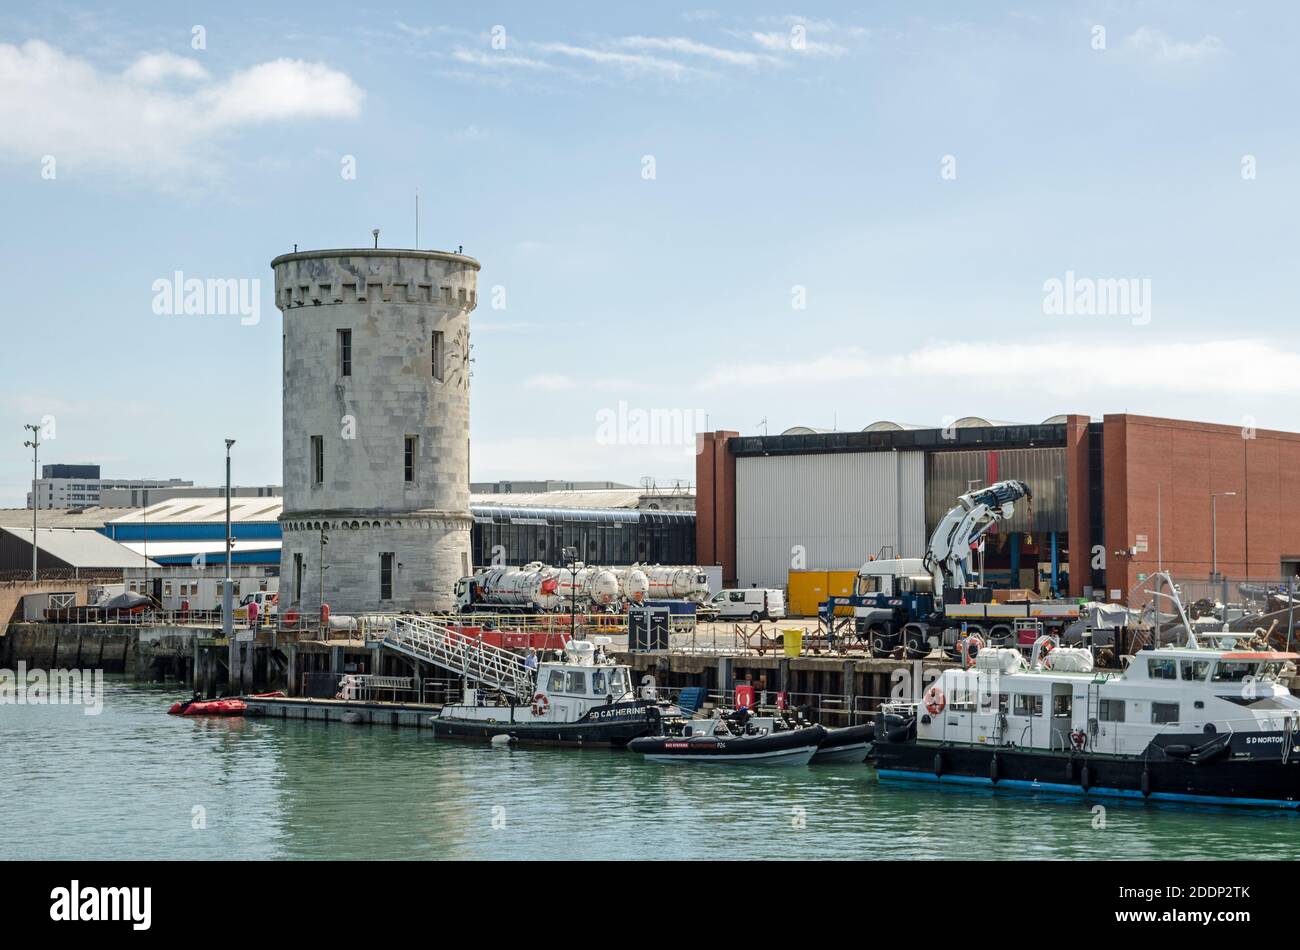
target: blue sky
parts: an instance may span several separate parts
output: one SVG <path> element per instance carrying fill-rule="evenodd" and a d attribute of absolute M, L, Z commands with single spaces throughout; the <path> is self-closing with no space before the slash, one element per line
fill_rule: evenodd
<path fill-rule="evenodd" d="M 293 248 L 366 246 L 376 226 L 386 247 L 413 245 L 415 191 L 420 192 L 423 248 L 464 249 L 483 263 L 473 324 L 473 478 L 694 478 L 690 446 L 625 425 L 601 432 L 602 413 L 753 432 L 802 425 L 855 429 L 882 418 L 932 425 L 967 414 L 1033 423 L 1058 412 L 1132 412 L 1300 430 L 1294 270 L 1300 148 L 1295 126 L 1297 10 L 1292 4 L 1173 3 L 745 5 L 312 4 L 54 6 L 0 14 L 0 248 L 4 362 L 0 430 L 12 436 L 0 459 L 0 505 L 22 505 L 30 472 L 21 425 L 54 417 L 44 462 L 100 461 L 107 475 L 220 480 L 223 436 L 237 437 L 236 481 L 278 483 L 280 471 L 279 315 L 271 302 L 270 258 Z M 154 313 L 152 283 L 179 270 L 188 277 L 261 279 L 260 319 Z M 1135 282 L 1144 310 L 1049 313 L 1046 285 L 1071 279 Z"/>

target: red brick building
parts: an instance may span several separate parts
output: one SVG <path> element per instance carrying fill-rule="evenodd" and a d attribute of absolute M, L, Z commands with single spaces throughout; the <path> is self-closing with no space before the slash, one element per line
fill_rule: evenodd
<path fill-rule="evenodd" d="M 1300 567 L 1300 517 L 1292 515 L 1291 500 L 1300 498 L 1300 434 L 1119 414 L 1095 421 L 1081 415 L 1058 415 L 1038 425 L 1004 425 L 971 418 L 944 429 L 920 429 L 880 422 L 861 432 L 793 432 L 772 436 L 742 436 L 733 432 L 704 433 L 697 462 L 697 553 L 701 564 L 722 566 L 724 585 L 782 586 L 787 568 L 848 569 L 881 552 L 919 557 L 938 518 L 971 486 L 1011 477 L 1027 481 L 1035 496 L 986 546 L 986 575 L 991 586 L 1031 586 L 1040 590 L 1125 600 L 1144 577 L 1162 567 L 1179 579 L 1209 580 L 1216 557 L 1220 575 L 1264 581 L 1293 576 Z"/>

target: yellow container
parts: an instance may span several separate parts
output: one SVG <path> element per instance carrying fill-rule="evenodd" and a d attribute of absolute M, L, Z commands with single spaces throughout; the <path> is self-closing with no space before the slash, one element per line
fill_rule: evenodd
<path fill-rule="evenodd" d="M 791 570 L 788 574 L 787 614 L 793 617 L 818 617 L 820 604 L 826 602 L 828 596 L 847 597 L 852 594 L 858 571 L 852 569 L 827 571 L 807 570 Z M 853 616 L 853 609 L 846 604 L 836 608 L 836 616 Z"/>
<path fill-rule="evenodd" d="M 801 656 L 802 650 L 802 629 L 798 628 L 785 628 L 782 630 L 783 642 L 784 656 L 789 657 L 797 657 Z"/>
<path fill-rule="evenodd" d="M 817 617 L 819 604 L 825 601 L 827 589 L 827 571 L 803 570 L 791 570 L 788 574 L 788 583 L 787 612 L 790 616 L 807 617 Z"/>

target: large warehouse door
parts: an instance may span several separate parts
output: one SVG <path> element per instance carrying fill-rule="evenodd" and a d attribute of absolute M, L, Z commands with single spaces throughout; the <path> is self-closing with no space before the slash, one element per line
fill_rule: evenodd
<path fill-rule="evenodd" d="M 885 547 L 892 547 L 896 556 L 919 557 L 924 553 L 924 453 L 908 451 L 738 458 L 736 464 L 736 515 L 738 586 L 785 587 L 790 569 L 854 569 Z"/>

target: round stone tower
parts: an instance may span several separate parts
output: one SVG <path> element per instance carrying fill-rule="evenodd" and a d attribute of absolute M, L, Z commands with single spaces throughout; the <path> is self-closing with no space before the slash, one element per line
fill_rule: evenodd
<path fill-rule="evenodd" d="M 292 252 L 273 259 L 276 304 L 283 314 L 283 495 L 280 612 L 296 603 L 301 614 L 314 615 L 322 601 L 335 613 L 450 610 L 457 578 L 470 573 L 469 451 L 469 314 L 476 305 L 477 260 L 453 253 L 375 248 Z"/>

